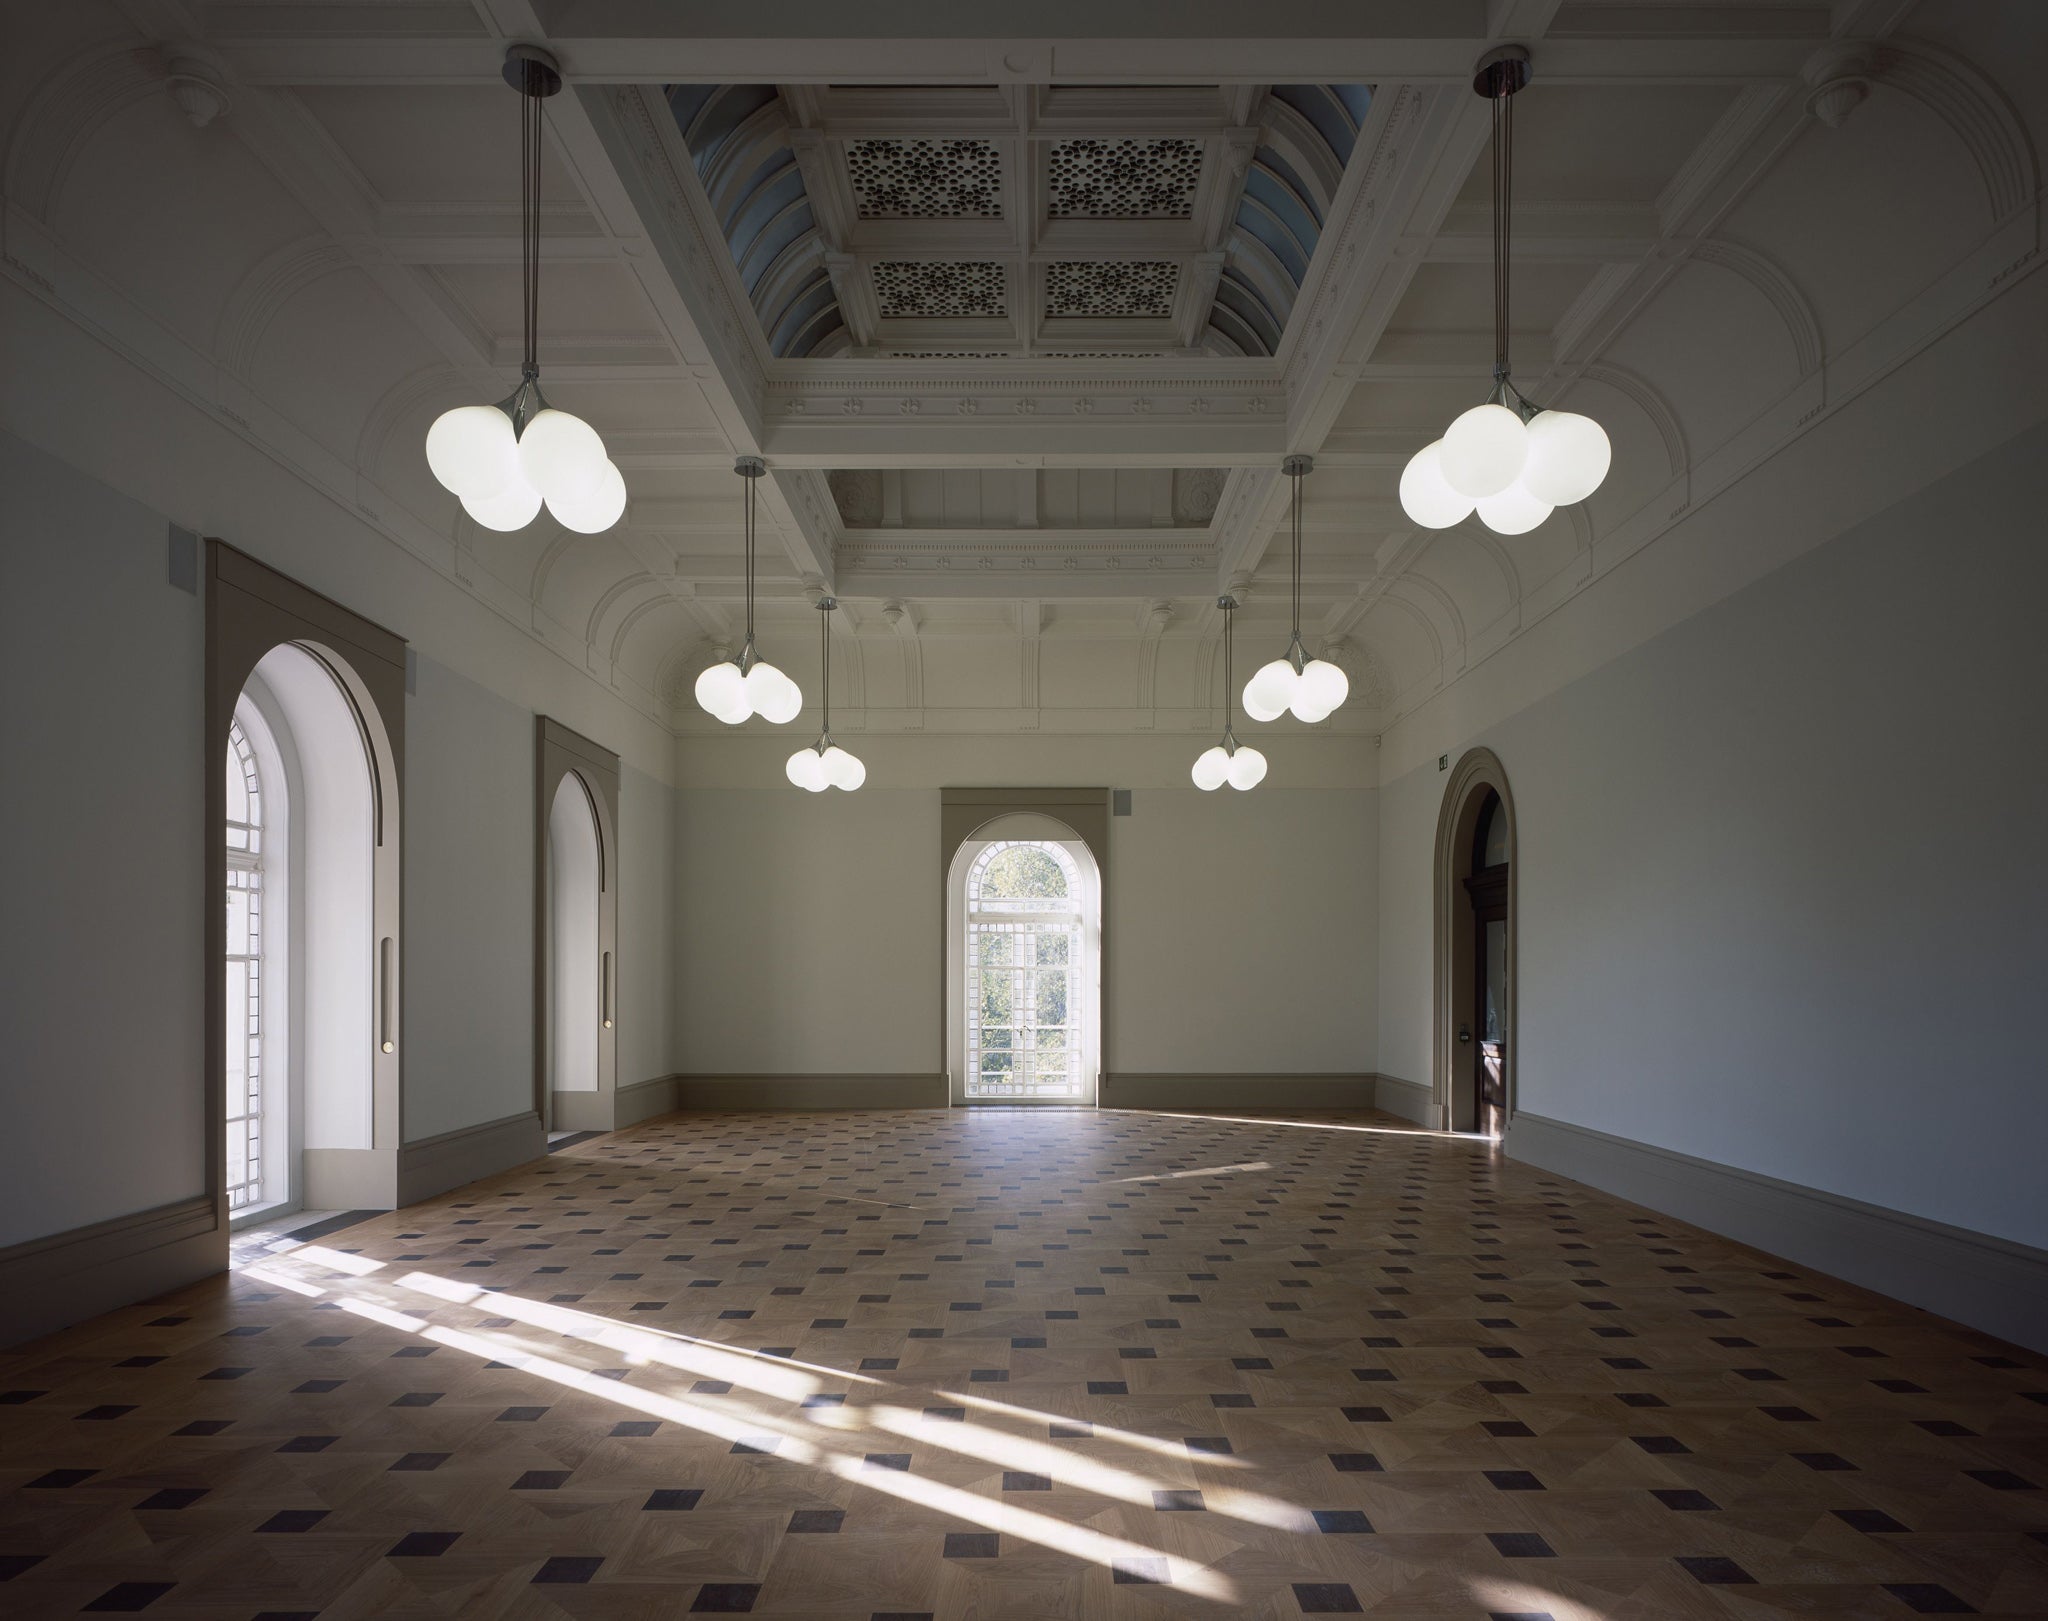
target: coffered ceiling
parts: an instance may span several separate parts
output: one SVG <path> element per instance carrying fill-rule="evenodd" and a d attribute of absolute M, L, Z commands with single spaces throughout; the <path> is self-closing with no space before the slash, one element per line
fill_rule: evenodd
<path fill-rule="evenodd" d="M 2039 103 L 2017 95 L 2041 30 L 1958 0 L 1312 0 L 1286 7 L 1043 2 L 1020 39 L 1017 15 L 930 3 L 866 10 L 799 0 L 767 9 L 637 0 L 80 0 L 22 12 L 0 73 L 6 206 L 1 274 L 94 330 L 629 702 L 685 731 L 718 729 L 686 700 L 693 673 L 734 639 L 741 574 L 736 454 L 766 457 L 763 633 L 802 682 L 818 591 L 840 595 L 848 729 L 1209 727 L 1219 694 L 1217 592 L 1245 596 L 1241 643 L 1284 640 L 1283 454 L 1307 452 L 1305 633 L 1351 667 L 1357 697 L 1329 725 L 1376 731 L 1546 615 L 1982 302 L 2037 251 Z M 1501 39 L 1528 43 L 1536 80 L 1517 102 L 1514 367 L 1527 393 L 1598 417 L 1615 443 L 1608 484 L 1526 536 L 1413 528 L 1394 493 L 1405 458 L 1485 392 L 1492 360 L 1485 105 L 1469 88 L 1475 58 Z M 569 87 L 547 107 L 540 357 L 548 394 L 601 430 L 629 485 L 627 518 L 607 535 L 474 529 L 426 470 L 421 440 L 438 411 L 507 393 L 519 356 L 517 101 L 498 73 L 510 41 L 553 50 Z"/>

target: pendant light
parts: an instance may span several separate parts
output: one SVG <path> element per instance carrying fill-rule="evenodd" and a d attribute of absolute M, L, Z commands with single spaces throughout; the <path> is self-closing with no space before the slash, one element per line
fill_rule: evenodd
<path fill-rule="evenodd" d="M 793 721 L 802 706 L 801 691 L 790 677 L 761 658 L 755 646 L 754 607 L 756 568 L 756 482 L 765 475 L 765 464 L 759 457 L 743 456 L 735 460 L 734 472 L 744 480 L 744 585 L 746 612 L 745 638 L 738 657 L 715 662 L 698 676 L 694 691 L 699 706 L 724 723 L 737 725 L 756 714 L 777 725 Z"/>
<path fill-rule="evenodd" d="M 1217 604 L 1224 614 L 1225 676 L 1224 683 L 1225 711 L 1222 741 L 1203 752 L 1192 766 L 1192 780 L 1202 791 L 1214 791 L 1226 782 L 1242 792 L 1251 789 L 1264 779 L 1268 769 L 1266 757 L 1255 748 L 1237 743 L 1231 728 L 1231 696 L 1233 681 L 1233 616 L 1238 606 L 1235 599 L 1226 595 L 1218 598 Z"/>
<path fill-rule="evenodd" d="M 836 599 L 828 596 L 820 599 L 822 707 L 821 732 L 816 742 L 793 753 L 786 764 L 786 775 L 792 784 L 815 793 L 833 786 L 851 792 L 863 786 L 867 769 L 859 759 L 833 742 L 830 730 L 829 616 L 837 607 Z"/>
<path fill-rule="evenodd" d="M 563 80 L 553 57 L 535 47 L 514 44 L 507 52 L 502 76 L 521 95 L 521 239 L 523 359 L 520 385 L 510 397 L 495 404 L 457 407 L 441 415 L 427 432 L 427 461 L 438 482 L 460 498 L 464 509 L 479 525 L 498 531 L 517 531 L 531 522 L 545 502 L 552 516 L 565 527 L 587 535 L 603 532 L 617 522 L 627 504 L 624 481 L 596 431 L 575 415 L 549 406 L 538 385 L 537 340 L 540 211 L 539 192 L 544 100 L 560 92 Z"/>
<path fill-rule="evenodd" d="M 1556 506 L 1581 502 L 1599 488 L 1610 466 L 1611 448 L 1604 430 L 1588 416 L 1537 406 L 1512 385 L 1509 365 L 1511 208 L 1512 204 L 1512 98 L 1531 78 L 1528 51 L 1521 46 L 1503 46 L 1481 57 L 1472 85 L 1476 93 L 1492 102 L 1492 211 L 1495 346 L 1494 385 L 1485 402 L 1457 416 L 1443 437 L 1418 451 L 1406 465 L 1400 483 L 1400 500 L 1411 521 L 1437 530 L 1458 523 L 1476 509 L 1482 522 L 1499 534 L 1518 535 L 1536 528 Z"/>
<path fill-rule="evenodd" d="M 1301 481 L 1314 465 L 1310 456 L 1298 455 L 1286 458 L 1281 469 L 1292 481 L 1291 516 L 1292 635 L 1286 655 L 1261 667 L 1248 682 L 1242 697 L 1247 715 L 1257 722 L 1271 722 L 1290 710 L 1301 720 L 1312 724 L 1324 720 L 1348 697 L 1348 678 L 1338 664 L 1308 657 L 1301 638 L 1302 542 Z"/>

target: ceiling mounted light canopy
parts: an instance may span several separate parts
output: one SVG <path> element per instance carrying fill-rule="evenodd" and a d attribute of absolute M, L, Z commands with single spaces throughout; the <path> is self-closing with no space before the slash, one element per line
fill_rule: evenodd
<path fill-rule="evenodd" d="M 833 786 L 848 792 L 860 789 L 866 778 L 866 769 L 862 761 L 833 742 L 830 731 L 829 615 L 837 609 L 836 599 L 826 595 L 815 604 L 820 611 L 822 706 L 821 732 L 816 742 L 792 753 L 786 764 L 786 775 L 792 784 L 815 793 Z"/>
<path fill-rule="evenodd" d="M 1412 521 L 1430 530 L 1450 527 L 1475 512 L 1496 533 L 1516 536 L 1538 527 L 1556 506 L 1583 501 L 1602 485 L 1610 464 L 1612 447 L 1598 423 L 1578 413 L 1543 408 L 1526 398 L 1509 380 L 1510 236 L 1512 202 L 1512 98 L 1532 77 L 1527 49 L 1505 45 L 1482 55 L 1473 82 L 1474 92 L 1492 102 L 1492 213 L 1495 347 L 1494 386 L 1486 401 L 1457 416 L 1441 439 L 1416 452 L 1404 468 L 1399 490 L 1402 507 Z"/>
<path fill-rule="evenodd" d="M 540 210 L 539 189 L 544 100 L 560 91 L 563 79 L 552 57 L 535 47 L 515 44 L 507 52 L 502 75 L 521 95 L 521 238 L 523 361 L 520 386 L 507 399 L 491 405 L 460 406 L 443 413 L 428 430 L 425 449 L 430 469 L 478 524 L 497 531 L 516 531 L 532 521 L 543 504 L 565 528 L 588 534 L 601 533 L 616 524 L 626 505 L 625 483 L 596 431 L 575 415 L 549 406 L 538 385 L 537 330 Z"/>
<path fill-rule="evenodd" d="M 755 645 L 754 604 L 756 569 L 756 493 L 758 480 L 765 475 L 765 464 L 759 457 L 745 456 L 735 459 L 734 472 L 744 480 L 744 585 L 746 620 L 745 638 L 738 656 L 713 663 L 697 677 L 694 689 L 697 702 L 709 715 L 734 726 L 757 714 L 776 725 L 794 720 L 802 705 L 801 691 L 790 677 L 761 658 Z"/>
<path fill-rule="evenodd" d="M 1292 633 L 1287 653 L 1261 667 L 1248 682 L 1242 697 L 1247 715 L 1257 722 L 1271 722 L 1290 710 L 1303 722 L 1316 723 L 1326 719 L 1348 696 L 1348 679 L 1341 667 L 1328 660 L 1308 657 L 1301 636 L 1302 552 L 1301 484 L 1314 465 L 1310 456 L 1299 455 L 1287 457 L 1281 470 L 1292 482 L 1290 520 Z"/>
<path fill-rule="evenodd" d="M 1231 695 L 1233 683 L 1233 616 L 1238 606 L 1235 599 L 1227 595 L 1218 598 L 1218 606 L 1224 614 L 1225 673 L 1224 684 L 1224 728 L 1221 742 L 1203 752 L 1194 763 L 1191 772 L 1193 783 L 1204 791 L 1214 791 L 1227 782 L 1236 789 L 1247 791 L 1264 779 L 1268 768 L 1267 759 L 1260 750 L 1237 743 L 1231 727 Z"/>

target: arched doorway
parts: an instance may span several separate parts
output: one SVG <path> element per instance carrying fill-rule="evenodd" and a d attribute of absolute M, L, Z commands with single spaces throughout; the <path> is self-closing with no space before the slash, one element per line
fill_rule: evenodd
<path fill-rule="evenodd" d="M 620 1123 L 617 1080 L 618 964 L 618 835 L 619 764 L 616 755 L 544 715 L 536 723 L 536 884 L 534 1019 L 535 1113 L 551 1131 L 611 1130 Z"/>
<path fill-rule="evenodd" d="M 392 1208 L 397 1202 L 401 1121 L 400 845 L 405 666 L 403 641 L 218 541 L 209 542 L 207 748 L 209 842 L 206 965 L 209 1174 L 219 1227 L 292 1208 Z"/>
<path fill-rule="evenodd" d="M 597 1092 L 607 955 L 600 946 L 601 850 L 598 826 L 588 786 L 578 773 L 568 772 L 557 786 L 548 826 L 549 909 L 550 1066 L 549 1087 L 552 1092 Z"/>
<path fill-rule="evenodd" d="M 1515 1108 L 1516 829 L 1513 802 L 1503 766 L 1491 750 L 1475 749 L 1460 758 L 1447 786 L 1440 813 L 1434 867 L 1435 919 L 1433 1104 L 1439 1126 L 1498 1138 L 1509 1128 Z"/>
<path fill-rule="evenodd" d="M 1044 814 L 1011 814 L 987 822 L 961 841 L 951 860 L 947 881 L 947 1055 L 951 1100 L 955 1104 L 1016 1104 L 1093 1105 L 1098 1098 L 1101 1066 L 1101 873 L 1093 851 L 1071 826 Z"/>

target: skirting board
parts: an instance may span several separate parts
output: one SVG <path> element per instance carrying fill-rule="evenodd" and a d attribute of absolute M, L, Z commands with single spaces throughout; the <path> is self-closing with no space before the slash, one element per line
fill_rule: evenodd
<path fill-rule="evenodd" d="M 1435 1106 L 1432 1089 L 1428 1086 L 1381 1073 L 1376 1078 L 1374 1093 L 1376 1107 L 1430 1129 L 1436 1129 Z"/>
<path fill-rule="evenodd" d="M 1509 1156 L 1984 1331 L 2035 1351 L 2048 1352 L 2048 1251 L 1521 1111 L 1515 1115 L 1503 1146 Z"/>
<path fill-rule="evenodd" d="M 544 1156 L 548 1146 L 538 1116 L 530 1110 L 407 1144 L 399 1151 L 396 1184 L 400 1207 Z"/>
<path fill-rule="evenodd" d="M 617 1088 L 614 1114 L 614 1129 L 622 1128 L 676 1109 L 677 1076 L 667 1075 Z"/>
<path fill-rule="evenodd" d="M 791 1109 L 857 1109 L 943 1108 L 947 1106 L 946 1077 L 942 1074 L 880 1075 L 679 1075 L 674 1078 L 676 1090 L 674 1108 L 684 1110 L 745 1111 Z"/>
<path fill-rule="evenodd" d="M 675 1109 L 675 1076 L 668 1075 L 622 1086 L 613 1091 L 556 1091 L 553 1095 L 553 1126 L 556 1131 L 612 1131 Z"/>
<path fill-rule="evenodd" d="M 227 1268 L 227 1231 L 207 1194 L 0 1249 L 0 1345 L 11 1346 L 132 1303 L 154 1297 Z"/>
<path fill-rule="evenodd" d="M 1188 1112 L 1210 1109 L 1241 1111 L 1274 1110 L 1358 1109 L 1374 1107 L 1375 1076 L 1371 1074 L 1125 1074 L 1104 1074 L 1100 1100 L 1103 1107 Z"/>

